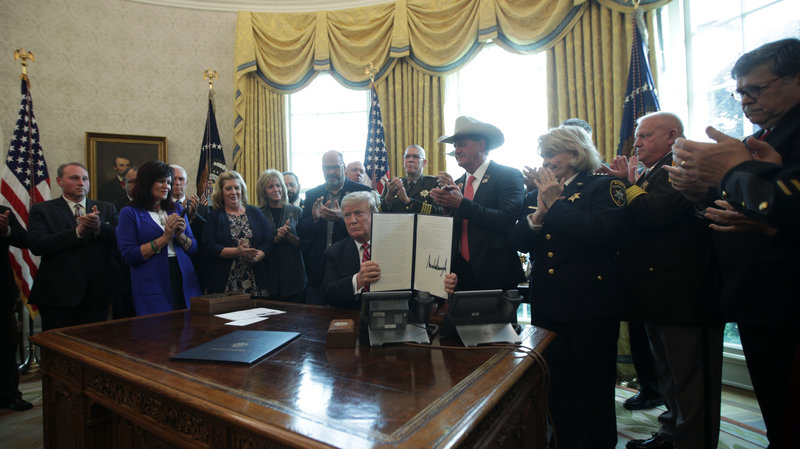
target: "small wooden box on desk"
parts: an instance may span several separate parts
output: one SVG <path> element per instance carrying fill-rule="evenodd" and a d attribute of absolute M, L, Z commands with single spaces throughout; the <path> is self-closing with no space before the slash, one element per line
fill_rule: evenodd
<path fill-rule="evenodd" d="M 219 294 L 212 294 L 194 297 L 190 298 L 191 311 L 203 314 L 213 315 L 251 308 L 251 298 L 249 294 L 224 293 Z"/>

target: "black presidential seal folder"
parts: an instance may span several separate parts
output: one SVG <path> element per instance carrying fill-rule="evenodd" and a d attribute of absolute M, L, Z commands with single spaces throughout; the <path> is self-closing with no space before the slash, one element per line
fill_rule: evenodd
<path fill-rule="evenodd" d="M 243 364 L 249 365 L 276 351 L 301 335 L 296 332 L 260 331 L 238 330 L 180 353 L 172 355 L 169 360 L 200 361 Z"/>

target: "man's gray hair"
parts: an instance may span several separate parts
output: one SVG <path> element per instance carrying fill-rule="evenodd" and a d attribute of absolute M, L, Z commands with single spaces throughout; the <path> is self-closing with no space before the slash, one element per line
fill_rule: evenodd
<path fill-rule="evenodd" d="M 188 178 L 188 174 L 184 168 L 178 165 L 172 164 L 170 164 L 169 167 L 174 170 L 179 170 L 183 172 L 185 178 Z"/>
<path fill-rule="evenodd" d="M 648 119 L 656 118 L 664 122 L 669 126 L 674 126 L 678 133 L 678 137 L 685 137 L 684 132 L 684 128 L 681 119 L 675 114 L 671 112 L 663 111 L 656 111 L 658 112 L 653 112 L 640 117 L 637 120 L 637 125 Z"/>
<path fill-rule="evenodd" d="M 736 79 L 742 76 L 746 76 L 754 69 L 762 64 L 769 63 L 770 69 L 776 76 L 781 77 L 794 76 L 800 73 L 800 39 L 794 38 L 788 38 L 765 44 L 753 50 L 742 55 L 736 62 L 731 71 L 731 78 Z"/>
<path fill-rule="evenodd" d="M 342 209 L 347 206 L 358 204 L 365 202 L 369 205 L 370 212 L 374 213 L 378 213 L 377 207 L 376 194 L 371 191 L 362 191 L 352 192 L 344 196 L 340 205 Z"/>
<path fill-rule="evenodd" d="M 425 149 L 421 146 L 417 144 L 414 144 L 407 146 L 404 152 L 404 158 L 410 148 L 415 148 L 419 150 L 420 152 L 421 159 L 427 159 Z"/>

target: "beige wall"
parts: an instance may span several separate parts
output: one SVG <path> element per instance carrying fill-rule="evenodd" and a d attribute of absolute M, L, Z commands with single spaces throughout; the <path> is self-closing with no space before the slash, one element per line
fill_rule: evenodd
<path fill-rule="evenodd" d="M 219 72 L 220 78 L 215 87 L 216 112 L 221 141 L 230 167 L 232 160 L 234 42 L 236 14 L 231 12 L 213 12 L 156 6 L 120 0 L 0 0 L 0 132 L 0 153 L 5 156 L 18 115 L 20 99 L 19 62 L 13 60 L 13 51 L 20 46 L 33 52 L 36 59 L 29 68 L 34 106 L 54 196 L 61 194 L 55 180 L 55 169 L 62 163 L 74 160 L 86 162 L 85 131 L 96 132 L 167 136 L 168 162 L 185 166 L 192 182 L 189 191 L 194 192 L 194 184 L 207 111 L 207 83 L 201 78 L 205 69 L 211 67 Z"/>

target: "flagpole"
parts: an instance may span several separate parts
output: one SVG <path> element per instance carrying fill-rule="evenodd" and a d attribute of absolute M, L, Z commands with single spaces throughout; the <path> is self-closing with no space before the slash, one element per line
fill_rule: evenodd
<path fill-rule="evenodd" d="M 25 352 L 24 342 L 29 340 L 34 334 L 34 317 L 32 311 L 25 307 L 21 307 L 17 306 L 21 319 L 25 309 L 28 311 L 28 339 L 24 339 L 24 328 L 17 343 L 18 347 L 18 353 L 21 355 L 25 354 L 25 360 L 20 363 L 17 368 L 20 374 L 28 373 L 32 368 L 36 371 L 38 362 L 33 344 L 28 343 L 28 350 L 26 355 Z M 28 88 L 27 91 L 30 92 L 30 80 L 27 75 L 27 67 L 29 62 L 35 62 L 34 54 L 22 48 L 18 48 L 14 52 L 13 56 L 15 61 L 20 60 L 21 66 L 21 80 L 25 82 Z M 34 201 L 34 191 L 38 188 L 31 183 L 29 190 L 29 203 L 26 208 L 29 210 Z M 15 280 L 20 284 L 24 281 L 15 274 Z M 30 157 L 29 166 L 33 166 L 32 156 Z M 11 257 L 10 253 L 7 257 Z"/>
<path fill-rule="evenodd" d="M 209 97 L 210 107 L 215 109 L 214 98 L 214 82 L 219 78 L 218 73 L 209 67 L 204 71 L 203 79 L 208 81 L 209 93 L 208 92 Z M 202 195 L 207 201 L 208 199 L 206 194 L 208 190 L 207 185 L 211 172 L 211 150 L 207 148 L 205 160 L 206 164 L 205 169 L 206 177 L 206 186 Z M 203 145 L 204 147 L 209 148 L 211 137 L 209 128 L 210 124 L 207 119 L 206 127 L 207 128 L 204 134 L 205 138 Z"/>
<path fill-rule="evenodd" d="M 217 176 L 227 169 L 225 164 L 224 155 L 215 118 L 214 89 L 214 84 L 219 78 L 218 72 L 208 67 L 203 74 L 203 79 L 207 80 L 209 85 L 208 98 L 208 108 L 205 129 L 201 147 L 200 159 L 198 165 L 198 173 L 196 178 L 197 194 L 202 204 L 209 204 L 212 194 L 213 188 L 213 184 Z"/>

